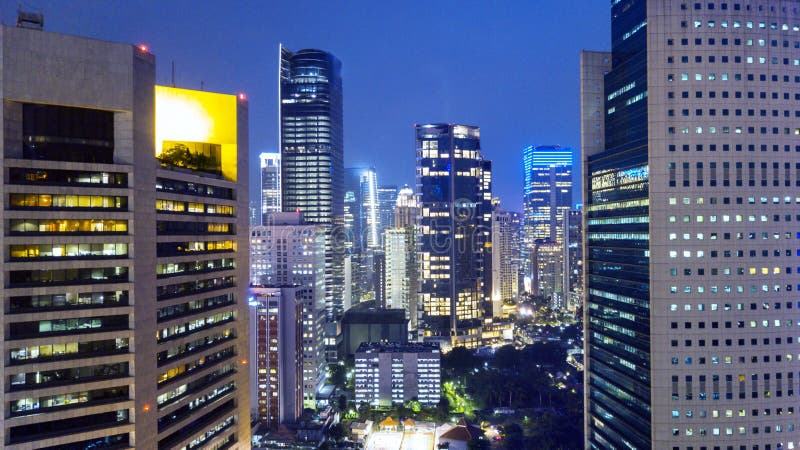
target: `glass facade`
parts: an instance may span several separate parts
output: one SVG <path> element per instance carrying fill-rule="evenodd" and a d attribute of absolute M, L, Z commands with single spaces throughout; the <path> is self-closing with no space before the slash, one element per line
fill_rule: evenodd
<path fill-rule="evenodd" d="M 792 449 L 800 445 L 796 417 L 798 339 L 786 327 L 796 327 L 798 257 L 796 204 L 800 203 L 800 167 L 797 163 L 798 101 L 800 30 L 797 2 L 665 2 L 630 0 L 612 2 L 612 69 L 605 77 L 604 95 L 605 149 L 585 157 L 586 288 L 585 332 L 587 446 L 591 448 L 756 449 Z"/>
<path fill-rule="evenodd" d="M 483 159 L 481 152 L 479 128 L 452 124 L 416 125 L 417 184 L 420 215 L 419 263 L 421 268 L 421 289 L 420 300 L 423 312 L 421 319 L 420 335 L 427 340 L 437 340 L 455 346 L 480 346 L 481 325 L 490 295 L 489 288 L 491 275 L 489 250 L 491 238 L 491 162 Z"/>
<path fill-rule="evenodd" d="M 281 165 L 282 208 L 284 212 L 301 211 L 307 223 L 328 226 L 328 241 L 326 245 L 326 308 L 330 318 L 338 317 L 343 313 L 344 251 L 345 234 L 344 229 L 343 103 L 342 94 L 341 63 L 334 55 L 320 50 L 308 49 L 292 52 L 281 46 L 279 72 L 279 121 Z"/>
<path fill-rule="evenodd" d="M 267 216 L 272 213 L 281 212 L 281 200 L 280 153 L 260 153 L 260 160 L 261 192 L 261 216 L 262 224 L 267 224 Z"/>
<path fill-rule="evenodd" d="M 647 62 L 646 29 L 639 29 L 635 34 L 626 36 L 632 27 L 646 22 L 647 2 L 643 0 L 627 0 L 612 4 L 612 71 L 605 77 L 606 109 L 616 111 L 605 119 L 605 151 L 588 157 L 585 172 L 588 176 L 584 204 L 586 219 L 586 258 L 585 265 L 586 287 L 585 335 L 587 354 L 587 441 L 591 448 L 651 448 L 651 423 L 649 239 L 648 127 L 647 98 L 636 102 L 629 101 L 647 88 Z"/>

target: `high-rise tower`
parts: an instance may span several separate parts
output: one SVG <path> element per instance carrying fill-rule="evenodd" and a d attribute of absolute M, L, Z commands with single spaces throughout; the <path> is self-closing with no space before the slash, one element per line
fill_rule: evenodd
<path fill-rule="evenodd" d="M 537 239 L 550 239 L 555 240 L 560 237 L 559 227 L 563 222 L 564 213 L 570 209 L 572 202 L 572 181 L 573 151 L 570 147 L 550 146 L 528 146 L 523 149 L 523 163 L 524 173 L 523 182 L 524 226 L 527 244 Z"/>
<path fill-rule="evenodd" d="M 2 309 L 5 330 L 2 339 L 3 415 L 0 438 L 2 448 L 84 449 L 89 448 L 186 448 L 190 447 L 243 448 L 250 447 L 246 294 L 248 201 L 246 158 L 248 151 L 247 102 L 240 96 L 155 86 L 155 57 L 145 48 L 29 29 L 0 27 L 3 75 L 0 91 L 3 100 L 2 133 L 2 224 Z"/>
<path fill-rule="evenodd" d="M 343 258 L 344 254 L 344 205 L 343 124 L 341 64 L 333 54 L 319 50 L 309 49 L 292 52 L 281 46 L 279 53 L 280 60 L 279 69 L 279 125 L 281 161 L 282 207 L 284 212 L 301 211 L 307 223 L 325 225 L 327 230 L 326 255 L 326 308 L 329 318 L 339 317 L 342 312 L 342 295 L 344 280 Z"/>
<path fill-rule="evenodd" d="M 280 153 L 268 153 L 266 152 L 259 155 L 260 165 L 261 201 L 261 208 L 259 213 L 260 224 L 268 225 L 268 216 L 281 211 L 281 189 L 280 166 Z"/>
<path fill-rule="evenodd" d="M 420 333 L 423 338 L 442 342 L 447 345 L 472 347 L 480 344 L 481 323 L 484 316 L 491 274 L 485 267 L 490 263 L 487 251 L 491 241 L 491 187 L 490 182 L 491 162 L 483 159 L 480 149 L 480 132 L 478 127 L 449 124 L 416 125 L 417 184 L 420 218 L 419 263 L 421 267 L 421 287 L 419 299 L 423 313 L 420 319 Z"/>
<path fill-rule="evenodd" d="M 586 437 L 589 448 L 754 449 L 785 449 L 797 446 L 800 435 L 795 418 L 798 340 L 789 330 L 798 328 L 796 295 L 798 258 L 797 210 L 800 199 L 800 175 L 797 170 L 800 64 L 797 49 L 800 38 L 800 16 L 796 1 L 708 1 L 623 0 L 611 3 L 612 70 L 604 77 L 605 145 L 584 154 L 586 329 Z M 597 79 L 598 73 L 581 76 L 582 80 Z M 596 129 L 586 124 L 584 136 Z"/>

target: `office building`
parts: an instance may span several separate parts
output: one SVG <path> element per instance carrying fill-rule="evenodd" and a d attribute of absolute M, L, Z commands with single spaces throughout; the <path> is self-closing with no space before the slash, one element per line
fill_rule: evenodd
<path fill-rule="evenodd" d="M 523 228 L 525 267 L 525 275 L 533 279 L 542 278 L 543 274 L 532 273 L 536 269 L 531 260 L 538 257 L 532 253 L 535 249 L 537 240 L 563 243 L 563 231 L 564 216 L 572 204 L 572 179 L 573 151 L 570 147 L 550 146 L 528 146 L 523 149 Z M 547 291 L 542 294 L 551 297 L 555 292 Z"/>
<path fill-rule="evenodd" d="M 346 311 L 340 322 L 340 333 L 338 340 L 339 353 L 343 359 L 352 357 L 360 344 L 364 342 L 381 342 L 385 341 L 403 343 L 408 342 L 408 322 L 402 309 L 388 309 L 381 307 L 374 300 L 363 302 Z"/>
<path fill-rule="evenodd" d="M 420 319 L 421 335 L 425 340 L 441 342 L 443 346 L 463 346 L 474 347 L 481 344 L 480 330 L 486 304 L 490 299 L 488 288 L 491 276 L 487 254 L 491 239 L 491 187 L 490 182 L 491 162 L 482 158 L 479 128 L 452 124 L 416 125 L 417 187 L 420 239 L 418 258 L 421 270 L 419 299 L 423 313 Z"/>
<path fill-rule="evenodd" d="M 380 238 L 383 239 L 383 232 L 387 229 L 393 228 L 396 226 L 395 221 L 395 210 L 398 194 L 398 189 L 396 185 L 378 185 L 378 220 L 379 226 L 378 233 Z M 383 240 L 381 240 L 379 245 L 383 246 Z"/>
<path fill-rule="evenodd" d="M 564 245 L 563 243 L 564 255 L 563 257 L 565 265 L 563 269 L 564 279 L 562 283 L 564 287 L 566 307 L 568 311 L 575 312 L 582 307 L 583 291 L 583 233 L 582 210 L 577 209 L 568 211 L 564 225 Z"/>
<path fill-rule="evenodd" d="M 418 203 L 414 192 L 408 185 L 404 185 L 397 196 L 393 212 L 394 216 L 393 222 L 393 226 L 388 228 L 400 228 L 413 227 L 416 225 L 419 213 Z"/>
<path fill-rule="evenodd" d="M 524 215 L 524 224 L 527 242 L 531 242 L 536 239 L 559 239 L 559 225 L 563 223 L 563 215 L 572 205 L 572 179 L 573 151 L 570 147 L 550 146 L 528 146 L 523 149 L 524 186 L 523 193 Z"/>
<path fill-rule="evenodd" d="M 389 407 L 394 404 L 403 404 L 416 398 L 423 406 L 433 407 L 439 403 L 441 392 L 441 363 L 439 346 L 435 344 L 411 343 L 404 344 L 396 343 L 363 343 L 357 349 L 355 355 L 355 400 L 357 404 L 365 402 L 373 406 Z"/>
<path fill-rule="evenodd" d="M 341 63 L 333 54 L 319 50 L 309 49 L 292 52 L 280 45 L 279 54 L 279 131 L 281 166 L 281 207 L 284 212 L 302 212 L 307 223 L 326 226 L 326 288 L 325 303 L 328 319 L 332 320 L 340 316 L 343 310 L 344 246 L 344 205 L 343 124 Z"/>
<path fill-rule="evenodd" d="M 247 102 L 235 96 L 155 86 L 155 57 L 143 48 L 30 29 L 2 27 L 1 33 L 3 77 L 0 88 L 4 102 L 3 127 L 3 220 L 4 282 L 2 287 L 5 332 L 3 338 L 4 418 L 0 433 L 3 448 L 88 448 L 92 447 L 183 448 L 202 445 L 241 448 L 249 447 L 246 289 L 236 281 L 244 275 L 247 259 L 238 230 L 247 229 L 248 207 L 246 162 L 236 154 L 247 154 Z M 214 125 L 214 133 L 203 134 L 173 113 L 184 110 Z"/>
<path fill-rule="evenodd" d="M 372 256 L 373 268 L 373 274 L 372 279 L 373 283 L 372 290 L 377 304 L 387 308 L 387 303 L 385 287 L 386 279 L 386 254 L 382 251 L 374 251 Z"/>
<path fill-rule="evenodd" d="M 281 206 L 281 189 L 280 166 L 280 153 L 270 153 L 264 152 L 259 155 L 260 164 L 261 188 L 261 206 L 260 210 L 261 216 L 261 222 L 257 225 L 268 225 L 268 221 L 267 217 L 272 214 L 282 211 Z"/>
<path fill-rule="evenodd" d="M 601 151 L 584 154 L 586 246 L 586 440 L 589 448 L 743 449 L 797 449 L 800 433 L 796 425 L 797 339 L 786 332 L 796 326 L 797 234 L 798 183 L 797 158 L 800 64 L 796 47 L 800 31 L 797 1 L 705 2 L 625 0 L 611 3 L 612 67 L 604 82 L 605 139 Z M 596 79 L 598 73 L 580 79 Z"/>
<path fill-rule="evenodd" d="M 519 297 L 519 275 L 520 271 L 518 253 L 519 253 L 518 240 L 520 229 L 520 220 L 519 213 L 511 212 L 503 209 L 498 206 L 493 207 L 492 216 L 492 250 L 491 254 L 492 260 L 492 302 L 491 317 L 501 318 L 502 314 L 502 306 L 504 302 L 516 302 Z"/>
<path fill-rule="evenodd" d="M 535 296 L 541 297 L 553 311 L 562 311 L 566 306 L 564 285 L 565 269 L 565 257 L 564 244 L 550 239 L 539 239 L 534 242 L 531 251 L 532 280 L 531 285 L 531 293 Z"/>
<path fill-rule="evenodd" d="M 368 248 L 372 249 L 377 248 L 380 242 L 380 218 L 378 208 L 379 204 L 378 195 L 377 175 L 374 168 L 345 168 L 345 205 L 348 209 L 347 213 L 352 216 L 351 221 L 346 229 L 347 234 L 348 246 L 354 254 L 365 252 Z"/>
<path fill-rule="evenodd" d="M 302 414 L 303 404 L 303 385 L 302 320 L 303 296 L 314 297 L 310 287 L 293 285 L 276 287 L 250 287 L 251 357 L 251 407 L 254 412 L 252 419 L 260 421 L 273 430 L 277 430 L 280 424 L 294 423 Z"/>
<path fill-rule="evenodd" d="M 416 253 L 413 227 L 387 229 L 385 233 L 385 271 L 384 294 L 386 307 L 403 309 L 413 331 L 417 327 L 418 314 L 417 310 L 418 281 L 416 262 Z"/>
<path fill-rule="evenodd" d="M 272 215 L 271 225 L 267 226 L 252 227 L 250 231 L 250 285 L 256 287 L 295 285 L 311 288 L 311 291 L 302 295 L 303 353 L 303 398 L 305 407 L 315 407 L 317 388 L 323 380 L 325 359 L 324 344 L 325 306 L 323 299 L 325 290 L 325 243 L 326 235 L 324 226 L 304 223 L 302 213 L 279 213 Z"/>

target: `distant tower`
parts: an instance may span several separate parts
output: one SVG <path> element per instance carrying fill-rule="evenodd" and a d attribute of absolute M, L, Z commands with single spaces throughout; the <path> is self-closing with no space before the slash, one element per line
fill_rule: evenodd
<path fill-rule="evenodd" d="M 280 153 L 261 153 L 259 157 L 260 158 L 261 192 L 261 210 L 262 224 L 268 224 L 268 215 L 281 211 L 281 189 L 280 166 Z"/>
<path fill-rule="evenodd" d="M 394 210 L 394 228 L 403 228 L 415 225 L 418 219 L 419 209 L 415 193 L 408 185 L 404 185 L 397 195 Z"/>
<path fill-rule="evenodd" d="M 564 296 L 561 278 L 563 273 L 562 252 L 556 250 L 563 242 L 563 227 L 565 214 L 570 210 L 572 202 L 572 182 L 573 150 L 567 147 L 553 146 L 528 146 L 523 149 L 524 184 L 523 189 L 523 226 L 525 267 L 524 273 L 533 280 L 532 292 L 537 295 L 551 298 L 555 304 L 561 304 L 560 298 Z"/>
<path fill-rule="evenodd" d="M 396 185 L 380 185 L 378 188 L 378 205 L 379 227 L 378 233 L 381 239 L 381 246 L 383 242 L 383 236 L 385 229 L 395 228 L 395 207 L 398 194 L 398 189 Z"/>
<path fill-rule="evenodd" d="M 345 191 L 344 195 L 346 236 L 348 249 L 353 253 L 360 253 L 369 248 L 373 249 L 379 246 L 380 240 L 379 232 L 380 228 L 379 201 L 378 195 L 377 174 L 374 168 L 345 168 Z"/>
<path fill-rule="evenodd" d="M 492 304 L 492 317 L 502 317 L 502 305 L 504 301 L 514 301 L 518 300 L 519 276 L 519 259 L 515 256 L 518 252 L 516 246 L 520 223 L 519 213 L 504 210 L 498 205 L 493 208 L 492 215 L 492 285 L 492 294 L 491 298 Z"/>

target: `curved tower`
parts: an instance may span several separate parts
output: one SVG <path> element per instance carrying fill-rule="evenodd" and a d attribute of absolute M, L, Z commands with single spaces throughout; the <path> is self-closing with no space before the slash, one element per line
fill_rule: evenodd
<path fill-rule="evenodd" d="M 279 82 L 279 122 L 281 163 L 282 207 L 283 212 L 301 211 L 306 223 L 327 225 L 326 262 L 326 310 L 329 317 L 337 317 L 342 313 L 343 259 L 343 242 L 337 243 L 337 236 L 343 236 L 344 213 L 343 121 L 341 63 L 333 54 L 321 50 L 309 49 L 292 52 L 281 46 L 280 51 Z"/>

